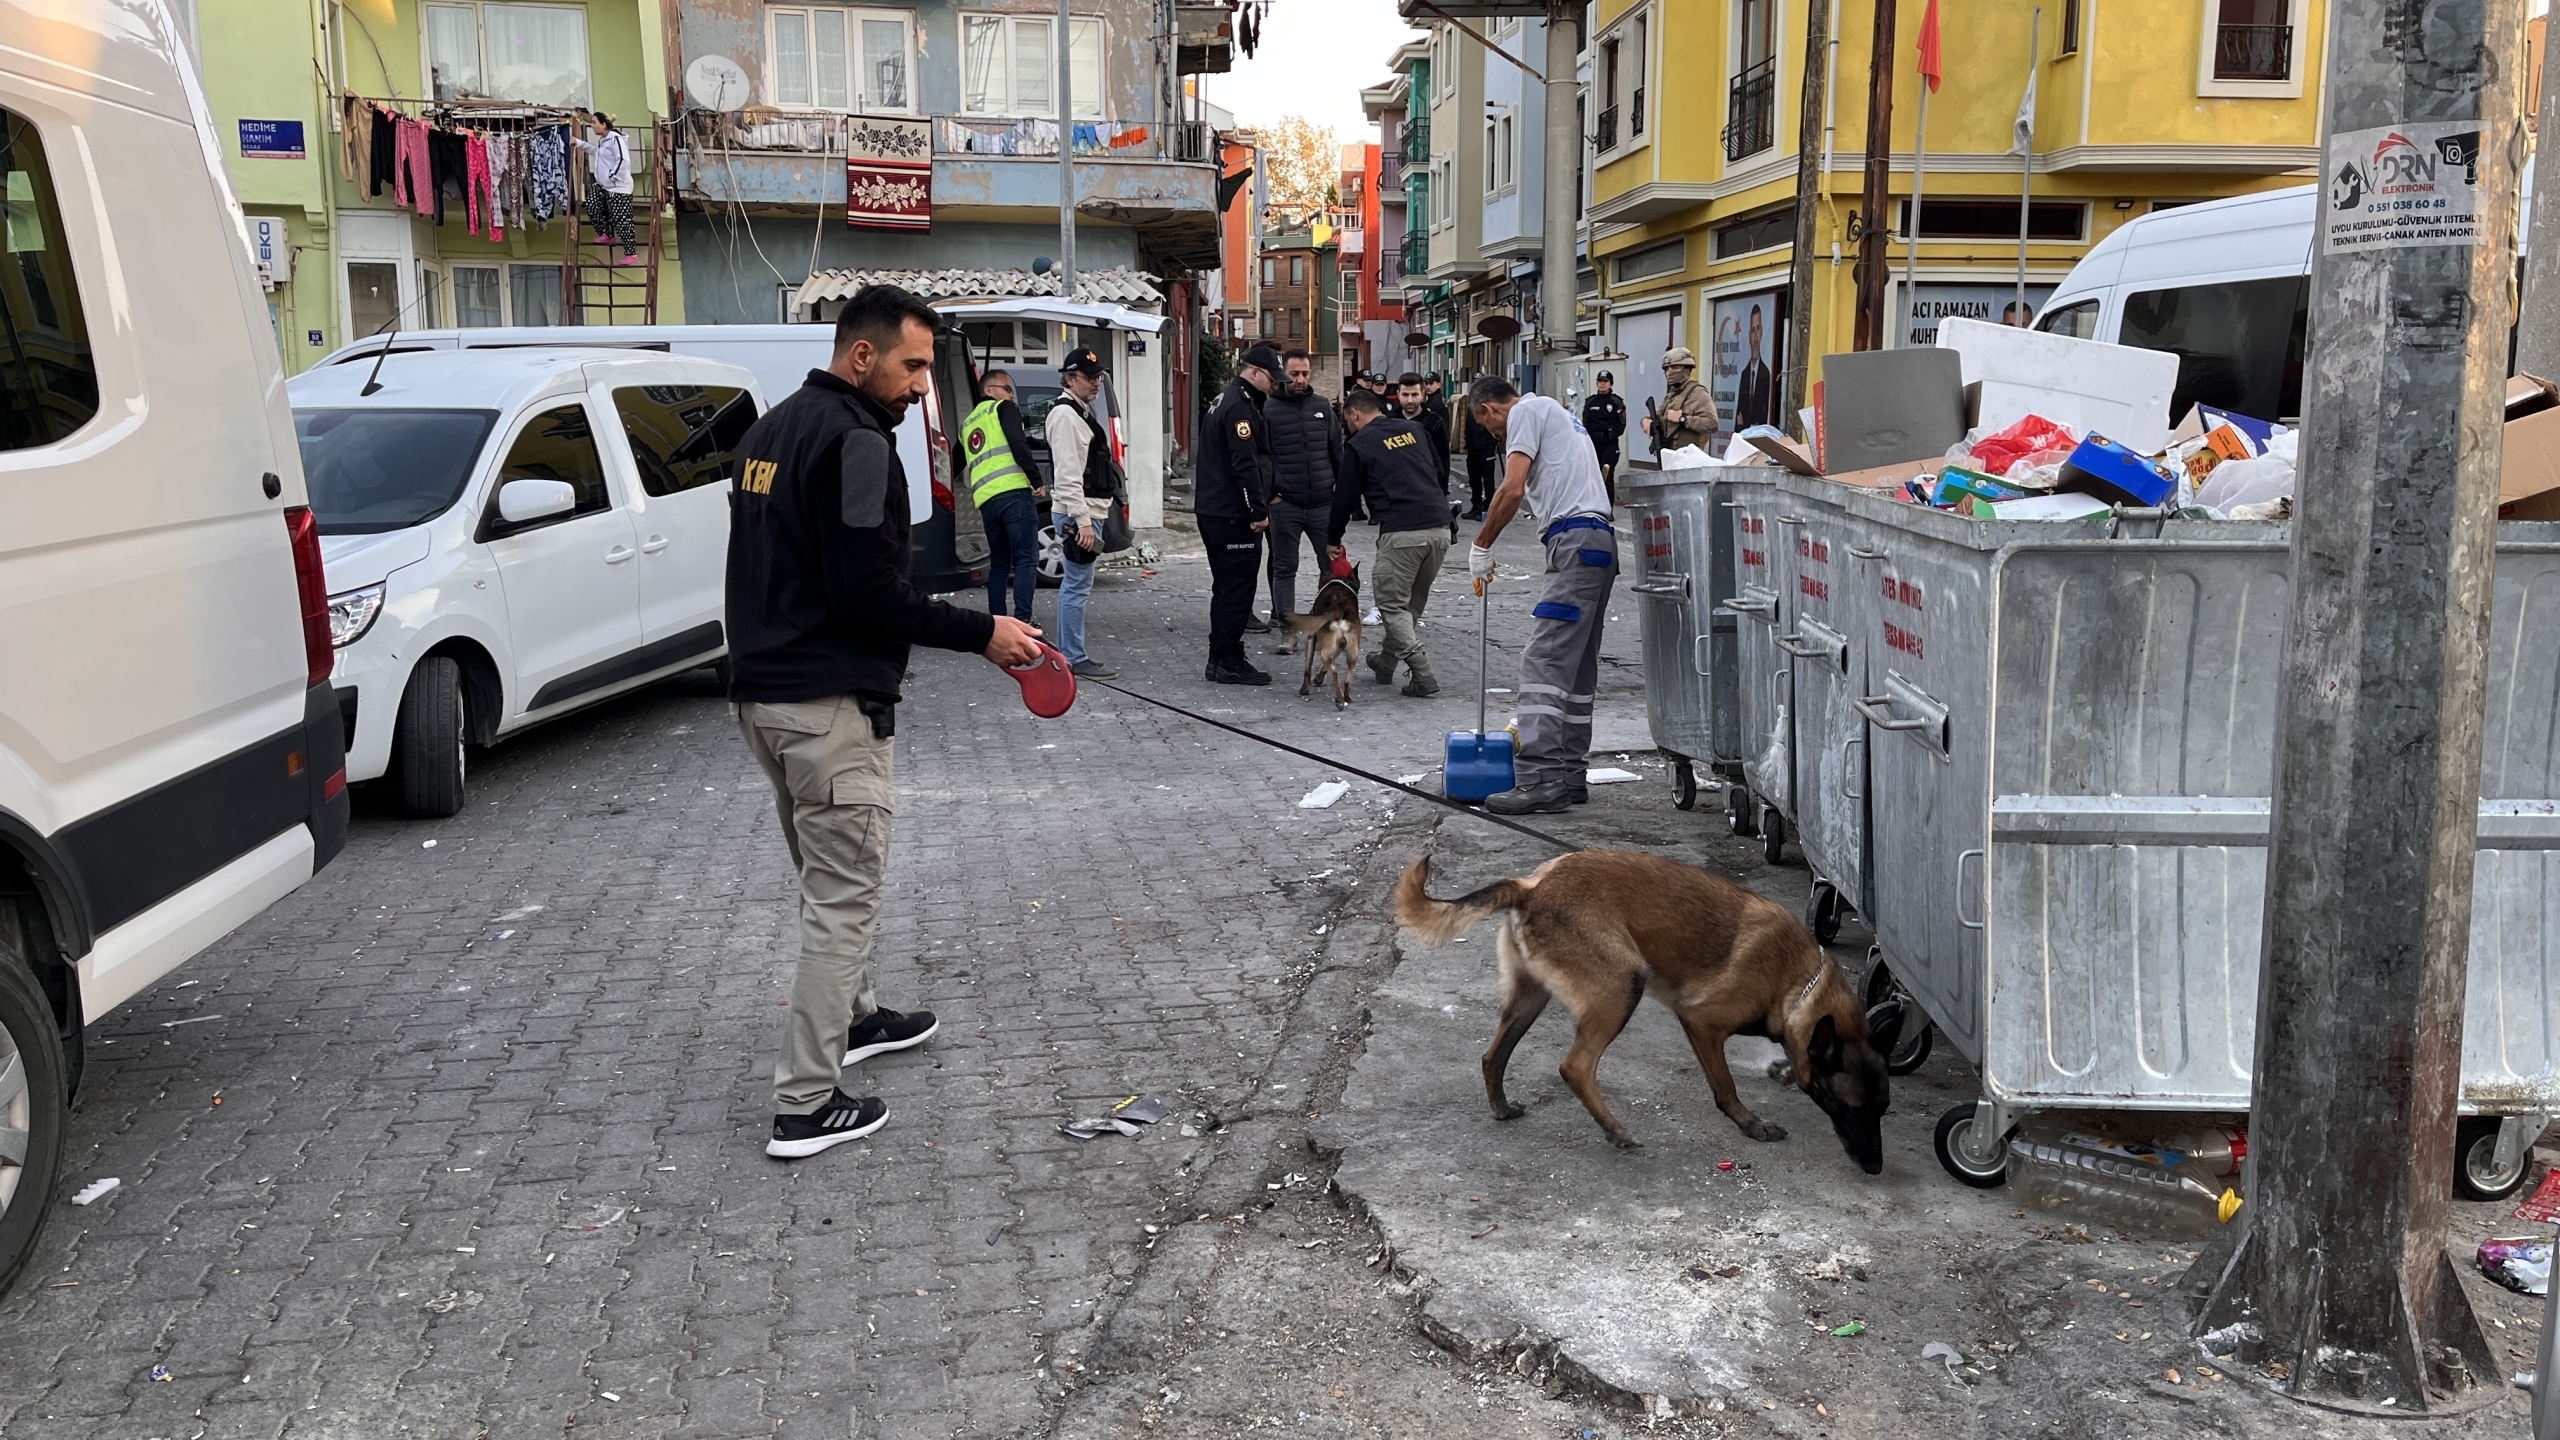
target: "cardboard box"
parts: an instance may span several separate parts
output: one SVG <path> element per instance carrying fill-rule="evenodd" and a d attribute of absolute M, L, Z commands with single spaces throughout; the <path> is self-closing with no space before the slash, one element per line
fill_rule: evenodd
<path fill-rule="evenodd" d="M 2104 436 L 2092 435 L 2080 443 L 2062 468 L 2057 489 L 2063 493 L 2092 494 L 2111 503 L 2147 507 L 2158 506 L 2175 499 L 2176 482 L 2152 468 L 2141 454 Z"/>
<path fill-rule="evenodd" d="M 1939 458 L 1965 434 L 1964 400 L 1960 358 L 1950 352 L 1925 348 L 1833 354 L 1824 358 L 1820 459 L 1826 473 L 1846 473 L 1904 462 Z"/>
<path fill-rule="evenodd" d="M 1793 473 L 1815 477 L 1823 473 L 1812 453 L 1799 443 L 1782 435 L 1749 435 L 1744 437 L 1752 445 L 1778 464 Z"/>
<path fill-rule="evenodd" d="M 2171 353 L 2115 345 L 1953 317 L 1940 325 L 1936 346 L 1958 353 L 1963 384 L 1982 386 L 1974 395 L 1972 423 L 1996 432 L 2031 413 L 2070 427 L 2076 436 L 2103 432 L 2146 454 L 2164 447 L 2169 438 L 2168 406 L 2176 384 L 2179 358 Z"/>
<path fill-rule="evenodd" d="M 2525 520 L 2560 520 L 2560 388 L 2536 376 L 2521 374 L 2510 378 L 2506 396 L 2498 518 Z"/>

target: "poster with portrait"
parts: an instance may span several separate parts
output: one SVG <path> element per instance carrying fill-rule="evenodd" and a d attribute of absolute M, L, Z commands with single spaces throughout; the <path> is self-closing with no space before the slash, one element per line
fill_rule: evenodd
<path fill-rule="evenodd" d="M 2051 283 L 2030 283 L 2026 288 L 2026 303 L 2023 309 L 2017 305 L 2017 287 L 2013 282 L 1992 284 L 1957 284 L 1919 283 L 1915 288 L 1917 303 L 1905 322 L 1904 347 L 1934 347 L 1939 323 L 1943 318 L 1954 317 L 2026 327 L 2055 288 Z"/>
<path fill-rule="evenodd" d="M 1784 288 L 1718 298 L 1712 304 L 1708 382 L 1721 420 L 1716 445 L 1718 455 L 1740 429 L 1762 424 L 1784 427 L 1784 346 L 1788 335 L 1789 294 Z"/>

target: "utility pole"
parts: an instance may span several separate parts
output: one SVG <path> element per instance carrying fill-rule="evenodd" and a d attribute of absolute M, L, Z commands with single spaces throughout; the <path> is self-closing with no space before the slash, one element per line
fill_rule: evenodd
<path fill-rule="evenodd" d="M 2515 370 L 2546 378 L 2560 378 L 2560 268 L 2554 265 L 2560 261 L 2560 176 L 2542 175 L 2537 167 L 2537 192 L 2530 200 L 2527 266 L 2516 340 Z M 2560 66 L 2552 65 L 2549 46 L 2552 29 L 2546 27 L 2537 136 L 2560 135 Z"/>
<path fill-rule="evenodd" d="M 1807 400 L 1812 327 L 1814 256 L 1817 214 L 1822 186 L 1822 137 L 1826 99 L 1826 51 L 1830 42 L 1826 5 L 1816 3 L 1808 7 L 1807 36 L 1799 118 L 1795 226 L 1790 282 L 1790 320 L 1784 372 L 1782 427 L 1792 431 Z"/>
<path fill-rule="evenodd" d="M 1544 80 L 1544 191 L 1540 298 L 1541 388 L 1544 393 L 1560 400 L 1564 397 L 1563 357 L 1578 351 L 1578 252 L 1576 215 L 1583 134 L 1576 112 L 1576 63 L 1580 5 L 1569 0 L 1549 0 L 1546 16 L 1546 46 Z"/>
<path fill-rule="evenodd" d="M 1896 18 L 1896 0 L 1875 0 L 1868 123 L 1856 279 L 1857 306 L 1853 348 L 1861 351 L 1882 347 L 1886 321 L 1884 306 L 1888 277 L 1887 241 L 1891 227 L 1886 213 L 1889 202 L 1889 173 Z"/>
<path fill-rule="evenodd" d="M 1056 29 L 1057 91 L 1060 232 L 1059 299 L 1071 302 L 1076 298 L 1075 180 L 1072 135 L 1073 126 L 1072 35 L 1070 0 L 1058 0 Z"/>
<path fill-rule="evenodd" d="M 2435 0 L 2331 0 L 2323 160 L 2289 610 L 2282 669 L 2256 1021 L 2247 1223 L 2196 1327 L 2251 1323 L 2294 1397 L 2376 1415 L 2429 1414 L 2480 1402 L 2503 1376 L 2445 1250 L 2476 845 L 2513 225 L 2521 135 L 2517 69 L 2525 0 Z"/>

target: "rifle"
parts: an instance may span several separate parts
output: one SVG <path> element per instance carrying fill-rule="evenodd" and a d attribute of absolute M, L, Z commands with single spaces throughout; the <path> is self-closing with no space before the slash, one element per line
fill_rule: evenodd
<path fill-rule="evenodd" d="M 1663 441 L 1661 432 L 1663 423 L 1657 409 L 1656 397 L 1648 396 L 1645 402 L 1649 445 L 1653 456 L 1658 459 L 1661 453 Z"/>

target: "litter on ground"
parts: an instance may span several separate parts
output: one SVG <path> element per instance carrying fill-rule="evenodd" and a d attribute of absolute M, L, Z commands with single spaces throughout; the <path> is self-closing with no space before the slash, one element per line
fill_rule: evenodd
<path fill-rule="evenodd" d="M 1345 795 L 1350 787 L 1346 781 L 1326 781 L 1307 793 L 1298 803 L 1298 808 L 1317 809 L 1329 808 Z"/>

